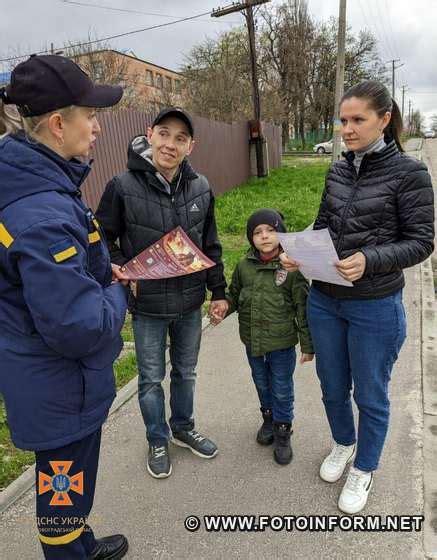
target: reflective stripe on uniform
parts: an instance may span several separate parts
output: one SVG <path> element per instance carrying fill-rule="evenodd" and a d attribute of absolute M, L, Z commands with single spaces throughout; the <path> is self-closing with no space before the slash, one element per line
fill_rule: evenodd
<path fill-rule="evenodd" d="M 98 231 L 94 231 L 96 232 L 91 233 L 88 235 L 89 243 L 94 243 L 100 240 L 100 235 Z"/>
<path fill-rule="evenodd" d="M 77 539 L 81 535 L 84 530 L 84 525 L 78 529 L 61 536 L 53 537 L 48 537 L 40 533 L 39 536 L 40 541 L 46 544 L 51 545 L 63 545 L 68 544 Z"/>
<path fill-rule="evenodd" d="M 55 254 L 54 253 L 54 258 L 57 263 L 61 262 L 77 254 L 77 250 L 75 246 L 72 246 L 67 249 Z"/>
<path fill-rule="evenodd" d="M 14 239 L 3 224 L 4 223 L 0 223 L 0 243 L 4 245 L 7 249 L 13 243 Z"/>

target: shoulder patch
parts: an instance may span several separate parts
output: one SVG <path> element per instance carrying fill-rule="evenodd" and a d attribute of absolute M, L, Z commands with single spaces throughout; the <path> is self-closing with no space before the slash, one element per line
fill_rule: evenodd
<path fill-rule="evenodd" d="M 14 239 L 7 229 L 6 228 L 3 223 L 0 223 L 0 243 L 6 247 L 7 249 L 13 243 Z"/>
<path fill-rule="evenodd" d="M 100 236 L 99 232 L 97 230 L 93 232 L 88 234 L 88 240 L 90 244 L 98 242 L 101 239 Z"/>
<path fill-rule="evenodd" d="M 49 247 L 49 250 L 52 255 L 53 259 L 58 263 L 62 262 L 72 257 L 77 254 L 77 250 L 71 238 L 67 238 Z"/>

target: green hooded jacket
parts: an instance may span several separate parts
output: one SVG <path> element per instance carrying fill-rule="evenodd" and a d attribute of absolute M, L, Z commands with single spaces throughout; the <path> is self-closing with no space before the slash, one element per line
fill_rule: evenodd
<path fill-rule="evenodd" d="M 314 353 L 306 316 L 306 303 L 309 287 L 308 283 L 300 272 L 288 272 L 281 268 L 279 257 L 265 263 L 259 259 L 255 250 L 251 247 L 246 256 L 242 259 L 234 270 L 228 296 L 230 306 L 228 314 L 237 311 L 239 316 L 239 329 L 241 341 L 250 348 L 250 353 L 254 356 L 260 356 L 273 351 L 295 346 L 299 341 L 302 353 Z"/>

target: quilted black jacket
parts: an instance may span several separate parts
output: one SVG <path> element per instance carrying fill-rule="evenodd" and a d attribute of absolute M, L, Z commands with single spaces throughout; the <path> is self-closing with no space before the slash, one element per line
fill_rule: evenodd
<path fill-rule="evenodd" d="M 180 225 L 193 242 L 216 264 L 213 268 L 181 277 L 159 280 L 143 280 L 138 282 L 136 299 L 131 295 L 128 306 L 132 312 L 157 317 L 174 318 L 199 308 L 204 301 L 206 287 L 212 292 L 212 299 L 224 299 L 226 285 L 221 257 L 222 251 L 217 235 L 214 211 L 214 197 L 206 178 L 194 172 L 186 159 L 183 163 L 180 172 L 171 186 L 159 174 L 150 160 L 151 153 L 145 149 L 147 140 L 143 137 L 136 137 L 129 146 L 128 171 L 113 178 L 108 184 L 95 214 L 106 235 L 112 262 L 121 265 L 134 257 L 174 228 Z"/>
<path fill-rule="evenodd" d="M 434 201 L 432 184 L 426 166 L 419 161 L 399 151 L 394 141 L 388 140 L 384 150 L 364 155 L 358 175 L 353 164 L 354 152 L 347 152 L 345 160 L 336 162 L 329 168 L 319 211 L 313 229 L 328 228 L 340 260 L 360 251 L 366 256 L 366 267 L 364 275 L 352 288 L 314 281 L 314 287 L 326 294 L 339 299 L 354 298 L 362 299 L 381 298 L 396 292 L 405 285 L 402 269 L 418 264 L 432 254 L 434 246 Z"/>

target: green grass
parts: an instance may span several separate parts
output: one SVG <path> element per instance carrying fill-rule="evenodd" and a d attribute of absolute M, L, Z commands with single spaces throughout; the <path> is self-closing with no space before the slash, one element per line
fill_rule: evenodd
<path fill-rule="evenodd" d="M 246 236 L 246 223 L 249 216 L 256 210 L 263 207 L 269 207 L 277 209 L 284 215 L 287 231 L 300 231 L 309 225 L 314 219 L 317 213 L 329 160 L 314 158 L 303 160 L 290 157 L 284 159 L 284 165 L 280 168 L 272 171 L 268 178 L 253 178 L 240 187 L 218 197 L 216 201 L 216 217 L 219 236 L 223 246 L 223 256 L 226 277 L 228 281 L 236 264 L 246 251 L 249 245 Z"/>
<path fill-rule="evenodd" d="M 288 231 L 298 231 L 303 229 L 313 221 L 317 212 L 329 158 L 301 158 L 289 157 L 284 159 L 282 168 L 272 171 L 269 177 L 261 179 L 254 178 L 237 188 L 218 197 L 216 201 L 216 216 L 219 235 L 223 248 L 223 256 L 226 277 L 229 283 L 234 268 L 249 246 L 246 236 L 246 222 L 251 213 L 262 207 L 270 207 L 278 209 L 284 214 Z M 15 448 L 10 440 L 3 402 L 0 394 L 0 490 L 6 486 L 21 474 L 26 467 L 34 462 L 34 455 L 30 452 L 24 452 Z M 124 386 L 127 382 L 137 375 L 137 367 L 135 354 L 131 353 L 118 360 L 114 367 L 117 390 Z M 133 341 L 131 317 L 128 314 L 122 333 L 123 341 Z M 208 303 L 203 307 L 206 312 Z"/>
<path fill-rule="evenodd" d="M 132 328 L 132 317 L 129 313 L 126 315 L 126 319 L 122 330 L 121 333 L 122 338 L 124 342 L 133 342 L 134 340 Z"/>
<path fill-rule="evenodd" d="M 114 372 L 116 380 L 116 386 L 118 390 L 128 383 L 130 380 L 136 376 L 138 372 L 137 367 L 136 357 L 134 352 L 133 352 L 126 355 L 117 361 L 114 365 Z"/>
<path fill-rule="evenodd" d="M 6 419 L 6 414 L 3 401 L 0 395 L 0 492 L 26 469 L 26 468 L 34 463 L 34 456 L 33 452 L 25 452 L 14 447 L 10 439 L 10 434 Z"/>

